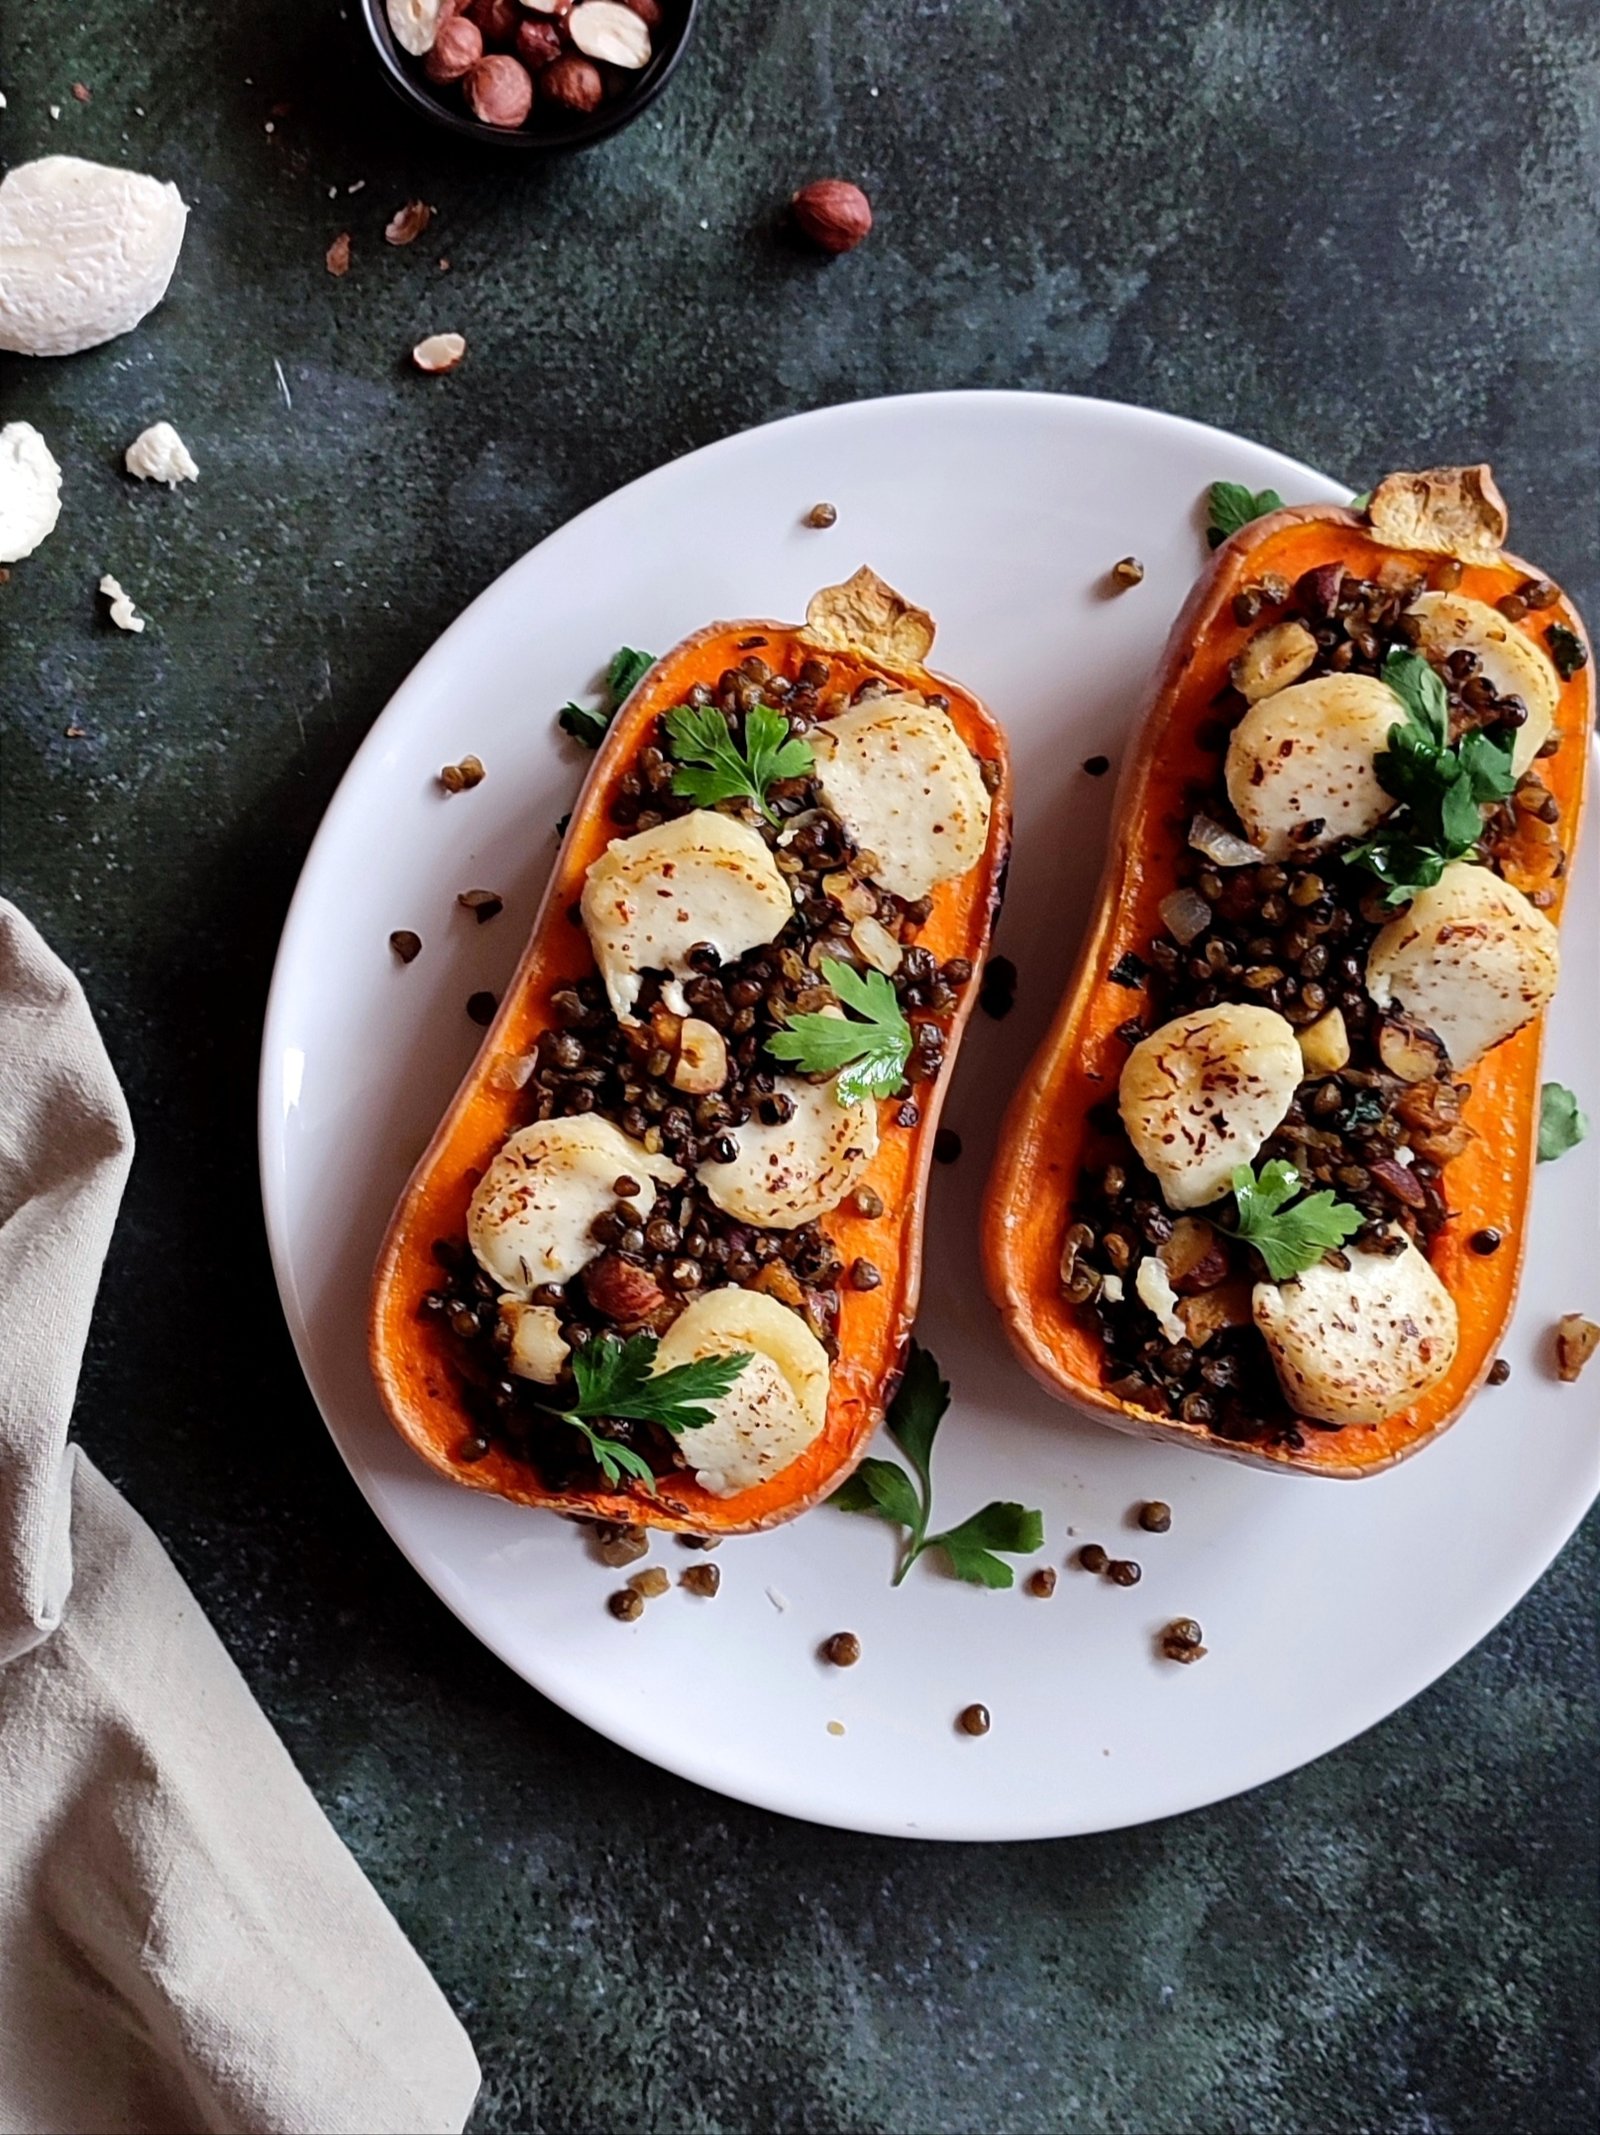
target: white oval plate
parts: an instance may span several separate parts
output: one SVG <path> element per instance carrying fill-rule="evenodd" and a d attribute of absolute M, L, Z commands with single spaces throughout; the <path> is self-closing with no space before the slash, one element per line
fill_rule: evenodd
<path fill-rule="evenodd" d="M 1547 1329 L 1560 1310 L 1595 1308 L 1596 1142 L 1541 1173 L 1523 1304 L 1506 1347 L 1513 1377 L 1414 1463 L 1357 1486 L 1270 1475 L 1121 1437 L 1048 1400 L 1014 1361 L 981 1288 L 976 1219 L 998 1117 L 1057 999 L 1095 880 L 1114 781 L 1079 768 L 1127 745 L 1170 621 L 1205 558 L 1198 500 L 1216 476 L 1312 501 L 1348 492 L 1269 450 L 1184 421 L 1119 405 L 1037 395 L 963 392 L 849 405 L 774 423 L 669 464 L 592 508 L 515 564 L 452 625 L 397 693 L 354 758 L 310 853 L 283 935 L 264 1037 L 260 1132 L 267 1224 L 284 1306 L 311 1389 L 358 1484 L 407 1557 L 476 1635 L 541 1692 L 643 1758 L 743 1800 L 844 1828 L 960 1840 L 1084 1833 L 1177 1813 L 1269 1780 L 1366 1729 L 1454 1664 L 1531 1586 L 1577 1523 L 1598 1484 L 1593 1389 L 1560 1388 L 1547 1366 Z M 620 1578 L 593 1561 L 581 1527 L 451 1487 L 417 1462 L 381 1417 L 362 1351 L 369 1269 L 394 1199 L 479 1042 L 465 998 L 509 977 L 586 761 L 552 719 L 622 642 L 659 651 L 713 618 L 800 617 L 811 592 L 867 561 L 940 619 L 935 663 L 980 692 L 1009 729 L 1018 768 L 1015 861 L 998 944 L 1020 967 L 1019 1001 L 1008 1021 L 973 1018 L 946 1115 L 965 1151 L 932 1181 L 921 1333 L 954 1384 L 954 1403 L 936 1452 L 937 1513 L 949 1523 L 995 1495 L 1042 1507 L 1059 1589 L 1051 1600 L 961 1586 L 926 1562 L 891 1592 L 892 1534 L 876 1522 L 823 1509 L 781 1531 L 724 1543 L 714 1602 L 673 1591 L 624 1626 L 603 1605 Z M 1547 1071 L 1581 1087 L 1600 1048 L 1593 991 L 1570 981 L 1553 1015 Z M 1593 972 L 1600 924 L 1592 842 L 1569 910 L 1569 972 Z M 1201 1619 L 1210 1657 L 1186 1669 L 1156 1659 L 1152 1635 L 1178 1613 Z M 1067 1565 L 1090 1538 L 1143 1563 L 1143 1583 L 1124 1590 Z M 437 767 L 474 751 L 488 767 L 482 787 L 446 798 Z M 842 1672 L 817 1660 L 818 1642 L 844 1628 L 861 1637 L 860 1664 Z M 505 915 L 481 928 L 453 900 L 474 885 L 504 893 Z M 1145 563 L 1142 586 L 1108 598 L 1106 569 L 1129 552 Z M 1140 1534 L 1131 1509 L 1151 1496 L 1171 1502 L 1171 1532 Z M 992 1708 L 992 1732 L 973 1740 L 952 1723 L 973 1699 Z M 421 933 L 422 956 L 401 968 L 386 941 L 401 926 Z M 805 529 L 801 515 L 824 497 L 839 508 L 832 532 Z M 652 1555 L 675 1575 L 698 1559 L 659 1539 Z"/>

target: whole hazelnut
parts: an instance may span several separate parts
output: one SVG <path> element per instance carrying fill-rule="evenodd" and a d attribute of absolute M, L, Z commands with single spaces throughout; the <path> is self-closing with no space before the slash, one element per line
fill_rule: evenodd
<path fill-rule="evenodd" d="M 662 8 L 659 0 L 623 0 L 623 4 L 641 19 L 649 29 L 653 30 L 659 27 L 662 19 Z"/>
<path fill-rule="evenodd" d="M 463 77 L 483 57 L 483 38 L 476 24 L 464 16 L 453 16 L 440 23 L 433 46 L 424 60 L 424 72 L 431 81 L 440 84 L 453 82 Z"/>
<path fill-rule="evenodd" d="M 791 209 L 796 226 L 812 243 L 832 254 L 846 253 L 865 239 L 872 226 L 872 210 L 866 194 L 853 183 L 835 178 L 812 182 L 792 197 Z"/>
<path fill-rule="evenodd" d="M 543 97 L 567 111 L 577 114 L 586 114 L 596 109 L 603 99 L 604 87 L 599 71 L 591 62 L 575 55 L 566 55 L 545 68 L 538 77 L 539 89 Z"/>
<path fill-rule="evenodd" d="M 515 0 L 470 0 L 466 13 L 479 29 L 486 47 L 507 48 L 512 44 L 520 18 L 520 12 Z"/>
<path fill-rule="evenodd" d="M 533 82 L 527 70 L 517 59 L 505 54 L 493 54 L 480 59 L 464 79 L 466 99 L 474 116 L 483 123 L 505 129 L 517 128 L 526 120 L 533 102 Z"/>
<path fill-rule="evenodd" d="M 515 55 L 531 70 L 537 71 L 561 57 L 562 47 L 560 35 L 553 22 L 544 18 L 523 21 L 518 25 L 515 42 Z"/>

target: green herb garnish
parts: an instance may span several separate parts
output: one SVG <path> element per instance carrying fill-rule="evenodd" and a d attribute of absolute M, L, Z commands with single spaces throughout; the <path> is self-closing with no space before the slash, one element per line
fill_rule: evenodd
<path fill-rule="evenodd" d="M 626 1476 L 642 1482 L 649 1494 L 655 1495 L 655 1474 L 639 1452 L 593 1427 L 613 1419 L 657 1424 L 674 1435 L 707 1425 L 713 1418 L 709 1404 L 726 1394 L 753 1356 L 747 1352 L 696 1360 L 656 1374 L 652 1368 L 659 1344 L 655 1336 L 640 1334 L 623 1339 L 605 1334 L 572 1351 L 571 1366 L 578 1398 L 553 1412 L 586 1438 L 604 1477 L 615 1484 Z"/>
<path fill-rule="evenodd" d="M 672 779 L 672 790 L 705 808 L 727 800 L 750 800 L 772 822 L 778 821 L 765 796 L 773 782 L 807 775 L 815 764 L 812 749 L 807 742 L 790 736 L 787 720 L 774 708 L 758 703 L 744 716 L 742 745 L 731 736 L 723 714 L 714 707 L 672 709 L 663 718 L 672 751 L 680 764 Z"/>
<path fill-rule="evenodd" d="M 1259 1251 L 1274 1281 L 1283 1281 L 1318 1263 L 1328 1249 L 1339 1246 L 1364 1224 L 1360 1210 L 1337 1200 L 1330 1190 L 1322 1190 L 1295 1201 L 1304 1184 L 1294 1165 L 1275 1158 L 1263 1166 L 1257 1178 L 1246 1165 L 1234 1169 L 1231 1182 L 1238 1215 L 1236 1228 L 1219 1223 L 1215 1226 Z"/>
<path fill-rule="evenodd" d="M 930 1353 L 913 1342 L 903 1379 L 887 1416 L 888 1431 L 910 1463 L 914 1477 L 892 1460 L 866 1459 L 827 1502 L 842 1510 L 868 1514 L 908 1530 L 892 1584 L 898 1586 L 921 1554 L 939 1549 L 956 1578 L 991 1588 L 1010 1588 L 1015 1571 L 995 1553 L 1028 1554 L 1043 1545 L 1042 1514 L 1011 1502 L 991 1502 L 953 1528 L 929 1534 L 932 1498 L 931 1459 L 934 1440 L 949 1403 L 949 1388 Z"/>
<path fill-rule="evenodd" d="M 890 981 L 875 969 L 860 973 L 842 962 L 829 958 L 821 965 L 821 977 L 855 1017 L 842 1017 L 819 1012 L 796 1014 L 766 1042 L 770 1054 L 811 1074 L 837 1074 L 836 1093 L 841 1104 L 891 1095 L 901 1082 L 912 1045 L 912 1032 Z"/>
<path fill-rule="evenodd" d="M 1400 701 L 1406 717 L 1389 729 L 1388 748 L 1375 758 L 1378 781 L 1402 806 L 1371 836 L 1353 846 L 1346 857 L 1388 886 L 1388 904 L 1398 905 L 1439 880 L 1447 863 L 1473 853 L 1481 837 L 1483 805 L 1507 797 L 1515 788 L 1511 744 L 1495 741 L 1483 730 L 1470 730 L 1455 747 L 1450 744 L 1448 697 L 1441 677 L 1422 654 L 1396 647 L 1385 659 L 1382 678 Z"/>
<path fill-rule="evenodd" d="M 1372 490 L 1365 490 L 1354 495 L 1349 499 L 1347 508 L 1354 512 L 1361 513 L 1366 513 L 1370 506 L 1372 495 Z"/>
<path fill-rule="evenodd" d="M 570 700 L 558 714 L 558 724 L 585 747 L 597 748 L 607 732 L 616 712 L 654 662 L 654 655 L 624 646 L 619 649 L 609 664 L 605 685 L 606 702 L 603 709 L 588 709 Z"/>
<path fill-rule="evenodd" d="M 1251 522 L 1282 507 L 1283 500 L 1277 492 L 1269 488 L 1256 493 L 1237 483 L 1218 481 L 1211 484 L 1208 493 L 1208 543 L 1213 548 Z"/>
<path fill-rule="evenodd" d="M 1590 1121 L 1571 1090 L 1556 1082 L 1548 1082 L 1542 1085 L 1537 1145 L 1537 1161 L 1553 1161 L 1586 1139 L 1590 1131 Z"/>
<path fill-rule="evenodd" d="M 1587 664 L 1589 656 L 1588 649 L 1574 631 L 1565 624 L 1558 621 L 1550 624 L 1545 633 L 1547 645 L 1553 662 L 1563 682 L 1568 681 Z"/>

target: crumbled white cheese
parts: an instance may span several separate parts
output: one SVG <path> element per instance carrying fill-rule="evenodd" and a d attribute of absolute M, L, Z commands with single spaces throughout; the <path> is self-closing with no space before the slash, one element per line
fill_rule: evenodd
<path fill-rule="evenodd" d="M 200 470 L 174 427 L 166 421 L 159 421 L 145 428 L 126 450 L 124 463 L 126 471 L 139 479 L 162 482 L 171 487 L 196 478 Z"/>
<path fill-rule="evenodd" d="M 29 556 L 55 528 L 60 512 L 61 470 L 40 432 L 27 422 L 13 422 L 0 429 L 0 563 L 14 562 Z"/>
<path fill-rule="evenodd" d="M 98 590 L 110 602 L 109 619 L 120 630 L 133 633 L 143 632 L 147 621 L 136 613 L 134 601 L 113 575 L 107 574 L 100 579 Z"/>
<path fill-rule="evenodd" d="M 1138 1298 L 1155 1317 L 1164 1338 L 1172 1344 L 1185 1339 L 1186 1329 L 1178 1313 L 1179 1301 L 1165 1266 L 1157 1256 L 1147 1256 L 1140 1260 L 1135 1279 L 1135 1287 Z"/>

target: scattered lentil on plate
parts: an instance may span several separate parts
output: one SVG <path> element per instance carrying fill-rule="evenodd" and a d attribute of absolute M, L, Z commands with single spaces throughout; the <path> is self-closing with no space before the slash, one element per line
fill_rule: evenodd
<path fill-rule="evenodd" d="M 980 1703 L 973 1703 L 964 1708 L 958 1716 L 957 1725 L 962 1732 L 970 1736 L 983 1736 L 991 1729 L 991 1716 L 987 1707 Z"/>
<path fill-rule="evenodd" d="M 1147 1501 L 1138 1508 L 1138 1525 L 1144 1531 L 1156 1534 L 1168 1532 L 1172 1522 L 1171 1507 L 1163 1501 Z"/>
<path fill-rule="evenodd" d="M 1039 1568 L 1032 1573 L 1028 1581 L 1028 1592 L 1038 1598 L 1048 1598 L 1055 1593 L 1057 1582 L 1057 1571 L 1052 1567 L 1046 1566 Z"/>
<path fill-rule="evenodd" d="M 822 1650 L 822 1657 L 838 1668 L 854 1666 L 861 1656 L 861 1645 L 858 1637 L 853 1632 L 840 1632 L 833 1635 L 825 1641 Z"/>

